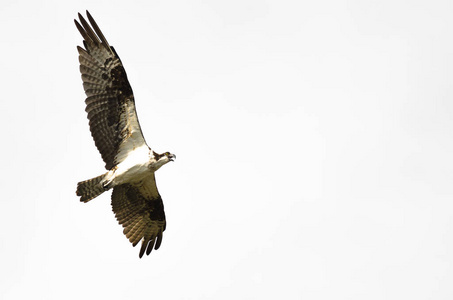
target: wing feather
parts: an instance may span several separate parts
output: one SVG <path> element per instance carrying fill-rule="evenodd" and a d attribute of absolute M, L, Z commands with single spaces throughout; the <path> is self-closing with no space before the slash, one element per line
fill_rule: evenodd
<path fill-rule="evenodd" d="M 161 244 L 163 231 L 165 230 L 166 225 L 164 209 L 162 200 L 158 192 L 155 180 L 154 173 L 139 184 L 124 184 L 114 187 L 112 195 L 112 209 L 118 221 L 124 228 L 124 233 L 134 247 L 142 240 L 142 245 L 139 254 L 140 259 L 145 253 L 149 254 L 153 248 L 157 250 Z"/>
<path fill-rule="evenodd" d="M 119 57 L 109 44 L 91 15 L 87 12 L 89 24 L 80 13 L 79 16 L 80 23 L 75 19 L 75 24 L 82 36 L 85 49 L 78 46 L 80 69 L 84 89 L 87 96 L 86 101 L 86 110 L 93 139 L 105 163 L 106 169 L 110 169 L 124 160 L 130 150 L 146 144 L 138 120 L 135 108 L 135 102 L 131 86 L 128 81 L 126 73 Z"/>

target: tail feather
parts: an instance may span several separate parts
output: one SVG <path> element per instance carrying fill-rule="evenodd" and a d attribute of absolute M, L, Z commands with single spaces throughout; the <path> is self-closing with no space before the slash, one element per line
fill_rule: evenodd
<path fill-rule="evenodd" d="M 105 191 L 104 187 L 101 182 L 104 178 L 106 174 L 104 174 L 94 178 L 84 181 L 78 183 L 77 186 L 76 195 L 81 196 L 80 201 L 83 202 L 87 202 L 93 199 L 101 194 Z"/>

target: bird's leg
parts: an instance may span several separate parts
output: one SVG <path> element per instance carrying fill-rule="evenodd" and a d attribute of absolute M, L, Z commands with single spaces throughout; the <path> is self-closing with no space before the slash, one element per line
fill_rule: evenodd
<path fill-rule="evenodd" d="M 115 173 L 116 169 L 113 169 L 109 171 L 101 182 L 101 184 L 104 190 L 106 191 L 112 188 L 113 186 L 113 180 L 115 177 Z"/>

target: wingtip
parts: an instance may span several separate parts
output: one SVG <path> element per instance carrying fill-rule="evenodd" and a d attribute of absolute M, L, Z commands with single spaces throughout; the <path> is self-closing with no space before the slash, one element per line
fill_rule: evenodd
<path fill-rule="evenodd" d="M 154 247 L 155 250 L 158 250 L 161 244 L 163 235 L 161 231 L 156 238 L 156 243 Z"/>
<path fill-rule="evenodd" d="M 152 251 L 154 247 L 154 241 L 155 243 L 154 239 L 152 240 L 148 243 L 147 251 L 146 249 L 146 254 L 149 255 Z"/>
<path fill-rule="evenodd" d="M 145 252 L 148 242 L 147 242 L 144 240 L 142 240 L 142 243 L 141 248 L 139 254 L 139 258 L 142 258 Z"/>
<path fill-rule="evenodd" d="M 77 19 L 74 19 L 74 22 L 79 31 L 81 30 L 79 29 L 83 29 L 81 25 Z"/>

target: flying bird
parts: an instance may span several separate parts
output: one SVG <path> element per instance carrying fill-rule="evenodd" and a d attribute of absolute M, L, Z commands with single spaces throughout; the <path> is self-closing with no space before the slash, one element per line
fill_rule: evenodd
<path fill-rule="evenodd" d="M 79 12 L 78 16 L 80 21 L 74 20 L 76 26 L 83 38 L 84 48 L 76 46 L 79 54 L 80 70 L 84 89 L 87 97 L 85 101 L 91 134 L 98 149 L 105 163 L 105 167 L 108 171 L 100 176 L 78 183 L 76 193 L 82 202 L 88 202 L 108 190 L 113 189 L 111 206 L 117 220 L 124 228 L 124 233 L 134 247 L 141 241 L 139 257 L 150 254 L 153 248 L 157 250 L 161 246 L 163 232 L 166 227 L 166 222 L 163 203 L 156 185 L 155 172 L 161 167 L 177 157 L 173 154 L 167 152 L 160 154 L 153 151 L 146 143 L 138 120 L 133 93 L 121 61 L 114 48 L 110 46 L 100 29 L 87 10 L 88 23 Z"/>

